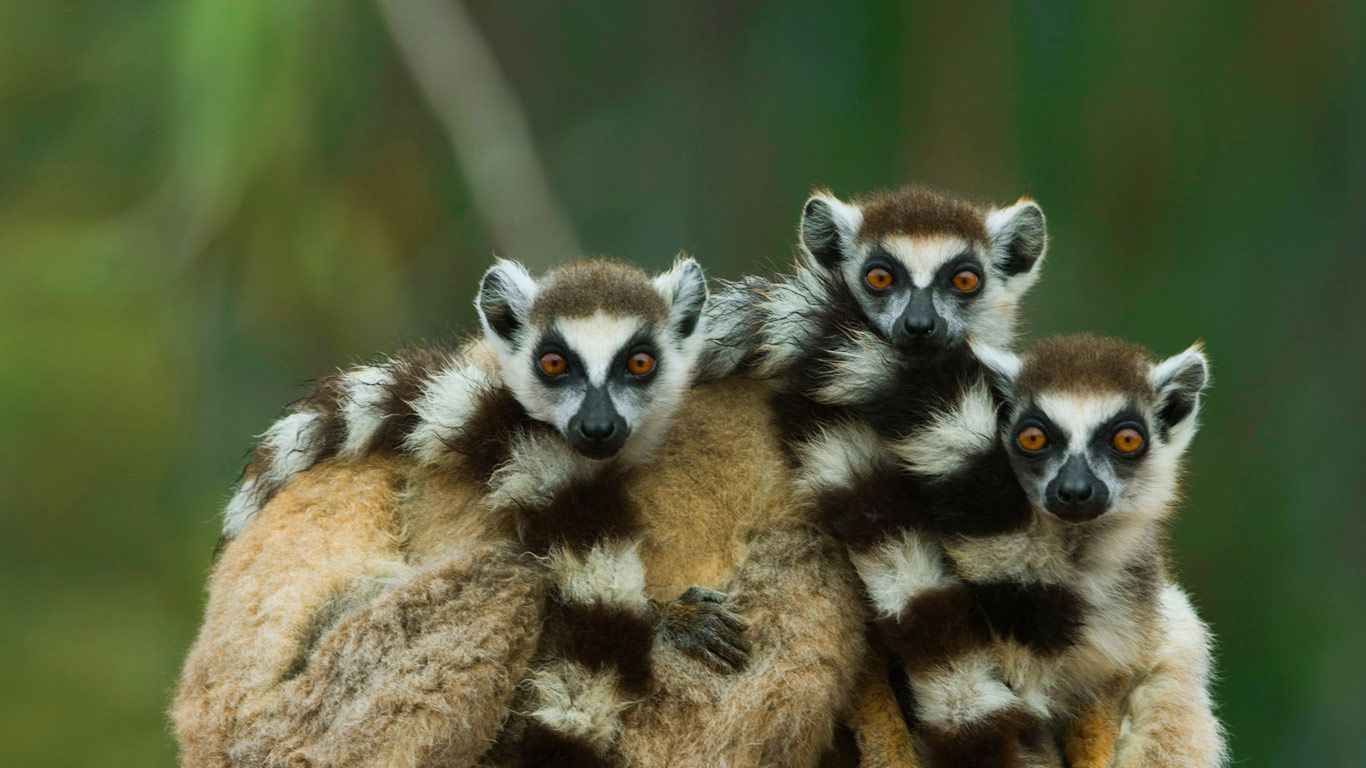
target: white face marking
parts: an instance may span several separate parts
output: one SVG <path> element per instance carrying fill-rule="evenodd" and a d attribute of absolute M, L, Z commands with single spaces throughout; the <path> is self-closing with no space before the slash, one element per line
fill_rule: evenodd
<path fill-rule="evenodd" d="M 1049 436 L 1054 440 L 1064 436 L 1067 441 L 1065 449 L 1055 451 L 1049 459 L 1045 469 L 1035 474 L 1033 483 L 1021 483 L 1037 508 L 1046 508 L 1045 499 L 1048 485 L 1071 455 L 1079 455 L 1086 459 L 1091 471 L 1108 487 L 1112 502 L 1122 485 L 1107 462 L 1093 460 L 1090 455 L 1091 443 L 1099 427 L 1119 414 L 1130 403 L 1126 397 L 1118 393 L 1063 392 L 1042 392 L 1034 397 L 1035 406 L 1065 434 Z M 1016 437 L 1012 434 L 1008 438 L 1013 442 Z"/>
<path fill-rule="evenodd" d="M 601 387 L 606 380 L 611 366 L 617 362 L 616 358 L 633 339 L 643 326 L 641 318 L 612 316 L 599 311 L 590 317 L 582 318 L 562 318 L 555 321 L 553 327 L 559 331 L 569 349 L 577 355 L 585 368 L 590 384 Z"/>
<path fill-rule="evenodd" d="M 1044 392 L 1036 396 L 1035 401 L 1040 410 L 1068 435 L 1068 454 L 1085 452 L 1097 428 L 1116 416 L 1128 403 L 1128 398 L 1117 393 Z"/>
<path fill-rule="evenodd" d="M 966 252 L 975 251 L 968 242 L 957 236 L 889 236 L 882 241 L 882 246 L 905 267 L 911 276 L 913 284 L 920 288 L 928 287 L 944 264 Z"/>

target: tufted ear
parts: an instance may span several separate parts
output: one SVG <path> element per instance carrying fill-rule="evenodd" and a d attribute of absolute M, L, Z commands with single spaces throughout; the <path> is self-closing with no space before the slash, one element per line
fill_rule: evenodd
<path fill-rule="evenodd" d="M 993 261 L 1011 282 L 1028 275 L 1031 283 L 1046 252 L 1047 242 L 1046 220 L 1040 207 L 1032 200 L 1023 198 L 1018 202 L 1008 207 L 991 211 L 986 218 L 987 231 L 992 243 Z"/>
<path fill-rule="evenodd" d="M 818 191 L 812 195 L 804 205 L 800 228 L 803 255 L 814 265 L 829 270 L 835 270 L 848 253 L 862 220 L 862 213 L 858 208 L 847 204 L 825 191 Z"/>
<path fill-rule="evenodd" d="M 655 277 L 653 281 L 655 288 L 669 304 L 669 324 L 678 339 L 685 339 L 696 331 L 708 293 L 706 281 L 702 268 L 692 257 L 680 253 L 671 269 Z"/>
<path fill-rule="evenodd" d="M 1150 372 L 1149 380 L 1157 394 L 1157 419 L 1164 434 L 1187 425 L 1193 426 L 1198 411 L 1199 399 L 1209 382 L 1209 365 L 1201 343 L 1197 342 L 1186 350 L 1157 364 Z"/>
<path fill-rule="evenodd" d="M 481 279 L 476 305 L 485 334 L 491 341 L 513 344 L 517 335 L 525 326 L 537 289 L 536 282 L 524 267 L 516 262 L 498 258 L 494 265 L 486 271 Z"/>

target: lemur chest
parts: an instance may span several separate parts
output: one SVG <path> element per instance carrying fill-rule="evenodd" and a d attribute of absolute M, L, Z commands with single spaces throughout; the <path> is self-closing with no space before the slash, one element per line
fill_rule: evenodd
<path fill-rule="evenodd" d="M 943 546 L 959 576 L 983 589 L 1000 583 L 1018 585 L 1021 596 L 1046 595 L 1047 606 L 1008 605 L 1004 609 L 1024 613 L 1030 618 L 1013 626 L 1004 620 L 992 622 L 997 635 L 994 651 L 1011 687 L 1041 710 L 1061 715 L 1114 680 L 1126 677 L 1139 668 L 1153 644 L 1151 571 L 1140 563 L 1098 563 L 1080 555 L 1046 530 L 1035 528 L 1008 535 L 946 541 Z M 1036 636 L 1050 638 L 1047 646 L 1035 640 Z"/>

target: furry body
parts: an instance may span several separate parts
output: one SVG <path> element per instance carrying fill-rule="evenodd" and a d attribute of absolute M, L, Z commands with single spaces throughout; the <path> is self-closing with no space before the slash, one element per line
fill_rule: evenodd
<path fill-rule="evenodd" d="M 994 346 L 1010 339 L 1018 298 L 1033 280 L 1044 239 L 1041 216 L 976 209 L 970 204 L 912 188 L 846 204 L 819 193 L 808 204 L 802 227 L 804 257 L 794 275 L 777 281 L 745 280 L 716 297 L 715 337 L 706 366 L 712 373 L 741 370 L 775 381 L 784 439 L 803 486 L 836 536 L 847 546 L 877 616 L 875 625 L 894 658 L 892 680 L 928 765 L 1060 765 L 1060 734 L 1072 724 L 1106 722 L 1105 696 L 1119 697 L 1174 626 L 1188 663 L 1186 703 L 1190 728 L 1164 735 L 1167 765 L 1213 765 L 1220 752 L 1206 689 L 1207 642 L 1183 594 L 1164 580 L 1159 539 L 1152 531 L 1120 559 L 1105 544 L 1085 543 L 1056 521 L 1041 523 L 997 436 L 1009 411 L 992 369 L 1011 357 Z M 878 711 L 882 696 L 861 698 L 859 742 L 885 756 L 900 742 Z M 976 269 L 970 307 L 943 303 L 930 287 L 967 263 Z M 929 355 L 907 353 L 906 333 L 920 301 L 921 330 L 948 337 Z M 1107 751 L 1106 728 L 1075 729 L 1067 751 L 1075 757 Z M 883 288 L 888 273 L 911 286 L 898 297 Z M 871 292 L 857 282 L 874 269 L 885 274 Z"/>
<path fill-rule="evenodd" d="M 507 602 L 519 598 L 536 603 L 536 565 L 514 559 L 507 566 L 524 592 L 497 596 L 490 615 L 516 613 L 502 653 L 489 653 L 485 677 L 453 678 L 444 694 L 465 698 L 458 709 L 444 703 L 398 719 L 399 732 L 427 721 L 431 734 L 415 732 L 385 762 L 467 764 L 483 752 L 513 704 L 525 713 L 505 728 L 490 759 L 533 764 L 626 760 L 636 765 L 694 755 L 699 765 L 721 756 L 810 763 L 828 738 L 831 718 L 848 692 L 860 647 L 856 620 L 831 623 L 831 596 L 850 586 L 837 558 L 821 551 L 821 537 L 798 516 L 774 513 L 775 505 L 788 506 L 778 477 L 765 477 L 764 443 L 724 434 L 757 472 L 741 490 L 742 508 L 699 512 L 686 519 L 694 537 L 696 520 L 733 515 L 718 531 L 726 549 L 708 558 L 669 550 L 668 519 L 639 504 L 641 481 L 630 462 L 595 462 L 575 456 L 544 422 L 528 418 L 523 401 L 562 430 L 574 423 L 558 404 L 528 396 L 526 379 L 502 386 L 509 355 L 524 339 L 502 335 L 506 319 L 493 304 L 480 307 L 495 355 L 479 345 L 456 355 L 421 353 L 325 382 L 275 428 L 229 509 L 227 532 L 244 534 L 226 548 L 220 574 L 255 537 L 289 547 L 266 532 L 248 538 L 245 532 L 277 528 L 234 511 L 286 505 L 292 478 L 314 471 L 343 472 L 326 458 L 353 460 L 364 453 L 405 454 L 388 469 L 414 488 L 393 498 L 367 499 L 371 505 L 432 510 L 431 497 L 455 494 L 437 517 L 422 513 L 398 526 L 404 533 L 333 567 L 343 570 L 390 569 L 379 580 L 334 585 L 320 601 L 302 597 L 309 610 L 303 628 L 271 630 L 292 656 L 282 677 L 264 670 L 240 691 L 215 691 L 213 668 L 236 656 L 221 643 L 221 622 L 252 601 L 232 600 L 223 617 L 211 611 L 189 660 L 175 710 L 187 764 L 231 764 L 247 753 L 266 761 L 307 759 L 315 748 L 285 738 L 274 748 L 255 737 L 265 729 L 302 738 L 321 727 L 336 744 L 319 762 L 364 761 L 366 734 L 349 732 L 344 717 L 380 691 L 334 680 L 314 665 L 322 658 L 338 658 L 349 680 L 367 673 L 366 660 L 342 651 L 327 655 L 328 641 L 353 618 L 363 636 L 392 632 L 392 615 L 371 616 L 388 594 L 408 587 L 409 562 L 447 559 L 451 550 L 533 551 L 550 567 L 553 601 L 544 641 L 532 659 L 540 616 Z M 681 603 L 655 603 L 644 563 L 660 558 L 714 566 L 705 584 L 729 575 L 741 609 L 769 620 L 758 638 L 769 650 L 766 666 L 742 687 L 698 683 L 716 676 L 695 660 L 736 662 L 738 626 L 705 591 L 690 590 Z M 342 721 L 325 709 L 308 710 L 287 721 L 258 701 L 278 697 L 302 672 L 332 690 Z M 676 730 L 674 721 L 720 710 L 749 727 L 700 743 Z M 842 623 L 848 631 L 837 646 L 820 642 L 778 661 L 772 646 Z M 444 639 L 416 638 L 429 654 L 435 641 L 453 648 L 440 659 L 485 657 L 479 635 L 463 638 L 447 627 Z M 666 432 L 645 411 L 631 425 L 656 447 Z M 774 708 L 770 691 L 781 674 L 786 688 L 804 697 Z M 690 482 L 683 506 L 697 503 L 695 479 L 669 483 L 665 471 L 651 481 L 666 488 Z M 240 593 L 247 583 L 215 575 L 214 594 Z M 736 470 L 706 463 L 718 454 L 710 448 L 700 468 L 721 480 Z M 531 684 L 513 698 L 509 685 L 531 663 Z M 811 608 L 774 617 L 772 608 L 796 598 Z M 212 710 L 223 713 L 212 739 L 200 730 Z M 735 492 L 702 485 L 711 506 Z M 686 386 L 686 370 L 676 365 L 659 376 Z M 683 471 L 699 469 L 699 455 L 684 449 Z M 678 500 L 649 498 L 646 503 L 677 512 Z M 525 324 L 538 313 L 529 301 L 515 320 Z M 300 597 L 267 592 L 256 597 L 278 603 Z M 412 622 L 404 622 L 390 646 L 410 637 Z M 314 573 L 295 568 L 291 576 L 311 586 Z M 757 426 L 740 411 L 725 424 Z M 710 419 L 694 420 L 693 434 L 709 431 Z M 309 524 L 286 514 L 285 528 Z M 770 583 L 762 575 L 776 571 L 784 583 Z M 803 623 L 807 615 L 819 615 L 823 626 Z M 654 643 L 657 629 L 674 642 Z M 405 683 L 424 689 L 420 674 Z M 383 695 L 403 695 L 398 682 Z M 453 615 L 479 609 L 462 603 Z M 238 576 L 252 581 L 250 564 Z M 651 700 L 657 688 L 673 694 Z M 766 523 L 751 529 L 756 512 Z M 768 726 L 756 739 L 752 726 Z"/>

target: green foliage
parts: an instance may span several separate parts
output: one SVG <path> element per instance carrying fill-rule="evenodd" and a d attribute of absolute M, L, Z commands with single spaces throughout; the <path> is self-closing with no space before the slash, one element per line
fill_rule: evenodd
<path fill-rule="evenodd" d="M 1031 4 L 987 8 L 890 3 L 668 4 L 602 2 L 573 7 L 481 2 L 470 10 L 526 114 L 546 175 L 587 248 L 659 267 L 685 247 L 720 277 L 782 264 L 790 255 L 800 201 L 816 183 L 846 194 L 914 179 L 1004 202 L 1026 191 L 1045 206 L 1054 238 L 1044 280 L 1027 307 L 1033 333 L 1086 329 L 1127 336 L 1169 354 L 1202 337 L 1214 362 L 1215 383 L 1190 465 L 1189 497 L 1172 543 L 1184 580 L 1221 639 L 1220 697 L 1240 765 L 1345 765 L 1366 762 L 1356 725 L 1366 707 L 1358 680 L 1366 588 L 1361 569 L 1362 403 L 1366 161 L 1362 8 L 1349 4 Z M 252 439 L 311 376 L 408 343 L 450 338 L 471 328 L 473 282 L 497 247 L 445 135 L 370 4 L 193 1 L 95 5 L 76 12 L 58 3 L 13 3 L 0 30 L 0 420 L 0 651 L 0 765 L 143 766 L 174 761 L 163 709 L 198 620 L 220 506 Z"/>

